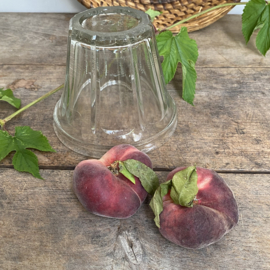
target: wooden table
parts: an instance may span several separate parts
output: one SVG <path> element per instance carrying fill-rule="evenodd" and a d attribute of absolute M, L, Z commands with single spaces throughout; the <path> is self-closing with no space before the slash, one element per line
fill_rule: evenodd
<path fill-rule="evenodd" d="M 239 222 L 235 229 L 217 243 L 201 250 L 189 250 L 176 246 L 162 237 L 153 221 L 153 214 L 148 205 L 149 199 L 133 217 L 125 220 L 108 219 L 92 215 L 85 211 L 75 196 L 72 189 L 72 172 L 77 163 L 87 158 L 68 149 L 60 143 L 53 130 L 53 109 L 61 94 L 57 93 L 15 118 L 5 126 L 12 134 L 16 125 L 28 125 L 44 133 L 57 153 L 47 153 L 35 151 L 39 159 L 41 174 L 46 181 L 39 180 L 26 173 L 19 173 L 12 168 L 12 154 L 0 162 L 0 269 L 49 269 L 133 270 L 226 269 L 270 269 L 270 107 L 270 54 L 263 58 L 255 48 L 255 35 L 246 47 L 241 31 L 241 17 L 237 15 L 228 15 L 209 27 L 191 34 L 198 44 L 199 48 L 197 91 L 194 108 L 180 99 L 181 73 L 178 69 L 175 79 L 167 86 L 178 107 L 178 126 L 172 138 L 163 146 L 149 153 L 160 179 L 164 181 L 169 171 L 178 166 L 194 165 L 211 168 L 219 172 L 233 190 L 239 207 Z M 12 14 L 4 13 L 0 17 L 0 87 L 12 88 L 16 96 L 22 99 L 23 106 L 64 82 L 66 58 L 68 25 L 71 14 Z M 10 105 L 0 102 L 0 120 L 16 111 Z"/>

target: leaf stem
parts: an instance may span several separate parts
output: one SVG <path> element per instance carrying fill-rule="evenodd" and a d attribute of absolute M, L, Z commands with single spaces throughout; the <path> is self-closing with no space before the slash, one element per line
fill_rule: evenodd
<path fill-rule="evenodd" d="M 64 84 L 63 84 L 58 87 L 50 91 L 44 95 L 32 102 L 25 106 L 9 116 L 3 119 L 0 119 L 0 127 L 3 128 L 6 123 L 16 116 L 30 107 L 41 101 L 46 98 L 55 93 L 64 87 Z"/>
<path fill-rule="evenodd" d="M 176 26 L 184 23 L 190 20 L 200 16 L 209 12 L 216 9 L 228 6 L 243 5 L 245 5 L 249 2 L 241 2 L 239 3 L 227 3 L 216 6 L 213 7 L 196 14 L 182 20 L 166 28 L 166 30 L 168 30 Z"/>

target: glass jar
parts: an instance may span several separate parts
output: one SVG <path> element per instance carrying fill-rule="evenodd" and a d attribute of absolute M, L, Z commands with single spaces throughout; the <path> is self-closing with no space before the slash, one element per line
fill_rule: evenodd
<path fill-rule="evenodd" d="M 175 103 L 166 89 L 156 45 L 155 32 L 150 19 L 148 15 L 141 11 L 126 7 L 101 7 L 87 10 L 76 15 L 70 21 L 65 85 L 63 93 L 55 108 L 54 115 L 54 128 L 58 137 L 66 146 L 79 153 L 93 157 L 100 157 L 112 147 L 118 144 L 131 144 L 143 151 L 147 152 L 159 146 L 173 134 L 177 123 Z"/>

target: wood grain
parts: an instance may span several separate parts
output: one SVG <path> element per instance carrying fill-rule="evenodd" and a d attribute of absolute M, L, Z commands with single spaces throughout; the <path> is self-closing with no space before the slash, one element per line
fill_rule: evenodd
<path fill-rule="evenodd" d="M 270 175 L 230 174 L 221 174 L 234 192 L 239 208 L 240 219 L 238 225 L 227 235 L 217 243 L 200 250 L 188 250 L 171 243 L 161 236 L 153 221 L 153 214 L 146 202 L 133 217 L 125 220 L 110 219 L 96 216 L 85 211 L 74 194 L 72 188 L 72 171 L 62 171 L 44 170 L 40 172 L 46 181 L 38 180 L 27 174 L 17 172 L 12 169 L 0 169 L 0 259 L 0 269 L 51 269 L 70 269 L 140 270 L 218 269 L 234 269 L 241 270 L 254 269 L 269 270 L 270 260 L 270 214 L 269 209 Z M 159 173 L 159 178 L 164 181 L 167 173 Z"/>
<path fill-rule="evenodd" d="M 270 58 L 260 56 L 254 47 L 255 35 L 251 38 L 250 44 L 246 47 L 241 32 L 241 16 L 227 15 L 219 21 L 204 29 L 190 34 L 198 42 L 200 55 L 197 65 L 198 78 L 197 83 L 197 91 L 194 108 L 181 100 L 181 72 L 179 68 L 174 79 L 167 87 L 175 100 L 178 110 L 178 125 L 174 136 L 162 147 L 153 151 L 149 154 L 156 169 L 169 169 L 182 165 L 196 164 L 203 167 L 209 167 L 219 170 L 237 170 L 270 171 L 269 146 L 269 76 Z M 22 105 L 29 103 L 64 82 L 67 41 L 68 22 L 73 14 L 42 14 L 6 13 L 0 16 L 0 32 L 2 37 L 0 41 L 0 87 L 11 87 L 17 96 L 22 99 Z M 7 124 L 7 129 L 12 133 L 16 125 L 29 125 L 34 129 L 41 130 L 49 139 L 53 147 L 57 150 L 56 154 L 36 152 L 39 158 L 40 165 L 46 168 L 72 168 L 85 157 L 75 153 L 63 146 L 55 135 L 52 126 L 52 116 L 54 107 L 61 93 L 59 92 L 17 117 Z M 10 105 L 0 102 L 0 115 L 1 119 L 15 111 Z M 0 166 L 11 166 L 12 154 L 0 162 Z"/>
<path fill-rule="evenodd" d="M 0 65 L 16 65 L 20 64 L 27 65 L 65 65 L 66 61 L 67 40 L 69 21 L 74 14 L 64 14 L 10 13 L 2 13 L 0 17 L 0 31 L 1 35 L 0 46 Z M 270 67 L 270 58 L 261 56 L 257 50 L 255 44 L 256 34 L 253 35 L 248 45 L 245 44 L 241 29 L 241 16 L 237 15 L 226 15 L 218 21 L 207 27 L 196 32 L 190 33 L 190 37 L 196 40 L 199 48 L 199 58 L 196 66 L 201 67 Z"/>
<path fill-rule="evenodd" d="M 270 67 L 270 52 L 268 52 L 265 58 L 260 54 L 256 47 L 256 38 L 258 30 L 252 35 L 248 44 L 246 45 L 242 32 L 241 19 L 241 15 L 226 15 L 215 23 L 204 29 L 190 34 L 190 37 L 196 40 L 199 50 L 199 57 L 197 62 L 197 66 L 206 67 L 253 67 L 251 68 L 260 67 Z"/>
<path fill-rule="evenodd" d="M 0 17 L 0 27 L 1 39 L 0 43 L 1 49 L 0 53 L 1 65 L 8 64 L 16 65 L 15 64 L 33 65 L 37 64 L 50 65 L 65 65 L 66 61 L 68 26 L 70 18 L 74 15 L 68 14 L 59 14 L 15 13 L 2 13 Z"/>
<path fill-rule="evenodd" d="M 190 106 L 180 98 L 181 78 L 181 73 L 179 69 L 176 78 L 167 86 L 178 107 L 178 126 L 172 138 L 161 147 L 149 153 L 156 169 L 171 169 L 175 167 L 196 164 L 202 167 L 212 168 L 216 170 L 231 170 L 270 171 L 270 128 L 269 124 L 270 116 L 269 68 L 198 68 L 197 92 L 195 100 L 195 107 Z M 79 161 L 87 158 L 68 149 L 60 143 L 54 132 L 52 124 L 53 120 L 52 116 L 55 105 L 62 93 L 59 92 L 21 114 L 5 126 L 12 133 L 16 125 L 30 125 L 33 129 L 40 130 L 46 135 L 57 153 L 44 153 L 36 151 L 41 166 L 48 168 L 74 168 Z M 28 89 L 22 88 L 14 89 L 15 95 L 22 99 L 23 106 L 63 83 L 65 71 L 65 66 L 45 66 L 5 65 L 0 68 L 0 87 L 6 87 L 21 78 L 26 82 L 31 81 L 33 86 Z M 10 105 L 2 102 L 0 113 L 1 119 L 15 111 Z M 0 162 L 1 166 L 12 166 L 12 154 Z"/>
<path fill-rule="evenodd" d="M 73 169 L 79 161 L 87 158 L 68 149 L 60 143 L 53 130 L 52 121 L 53 109 L 61 94 L 57 93 L 18 116 L 5 126 L 12 134 L 16 125 L 30 125 L 33 129 L 42 130 L 58 153 L 45 153 L 36 151 L 41 167 L 49 170 L 40 170 L 45 181 L 36 180 L 31 175 L 4 168 L 12 166 L 12 153 L 0 163 L 0 269 L 9 270 L 61 269 L 66 270 L 177 270 L 181 269 L 238 270 L 269 269 L 270 261 L 270 206 L 269 202 L 270 184 L 270 130 L 269 123 L 270 100 L 269 81 L 270 61 L 269 54 L 263 58 L 255 48 L 256 33 L 246 47 L 241 31 L 241 17 L 236 15 L 228 15 L 210 26 L 189 35 L 197 41 L 200 55 L 197 65 L 198 81 L 194 108 L 181 100 L 181 72 L 179 68 L 174 79 L 167 87 L 178 107 L 178 125 L 175 133 L 171 139 L 161 147 L 149 153 L 151 159 L 156 170 L 169 170 L 176 167 L 193 164 L 228 172 L 239 172 L 221 174 L 233 190 L 239 207 L 239 225 L 219 242 L 204 249 L 193 251 L 176 246 L 162 237 L 153 222 L 153 214 L 148 205 L 150 197 L 132 218 L 125 220 L 108 219 L 96 216 L 86 212 L 78 201 L 72 190 L 72 170 L 59 169 Z M 23 106 L 63 83 L 65 75 L 68 23 L 73 14 L 46 14 L 2 13 L 0 17 L 0 87 L 11 87 L 17 97 L 21 98 Z M 6 103 L 0 101 L 0 120 L 9 115 L 16 110 Z M 166 180 L 166 172 L 158 172 L 161 181 Z M 241 174 L 241 170 L 260 174 Z"/>

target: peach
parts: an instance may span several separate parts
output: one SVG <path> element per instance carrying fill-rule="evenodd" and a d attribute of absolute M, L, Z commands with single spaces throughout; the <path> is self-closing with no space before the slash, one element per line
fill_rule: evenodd
<path fill-rule="evenodd" d="M 124 161 L 130 159 L 138 160 L 152 169 L 152 164 L 150 159 L 147 155 L 131 145 L 122 144 L 112 148 L 98 160 L 91 159 L 80 162 L 75 169 L 73 178 L 73 182 L 75 193 L 83 206 L 89 211 L 94 214 L 107 217 L 123 219 L 132 216 L 139 208 L 147 196 L 147 192 L 143 188 L 139 179 L 135 176 L 135 184 L 134 184 L 118 171 L 118 167 L 116 161 Z"/>
<path fill-rule="evenodd" d="M 196 249 L 205 247 L 219 240 L 233 228 L 238 223 L 238 209 L 236 201 L 232 192 L 225 182 L 216 172 L 202 168 L 197 168 L 198 179 L 197 184 L 199 190 L 193 203 L 193 207 L 185 207 L 175 204 L 170 197 L 170 192 L 163 197 L 163 210 L 160 215 L 160 233 L 171 242 L 184 247 Z M 167 180 L 172 179 L 173 175 L 184 168 L 177 168 L 168 174 Z"/>

